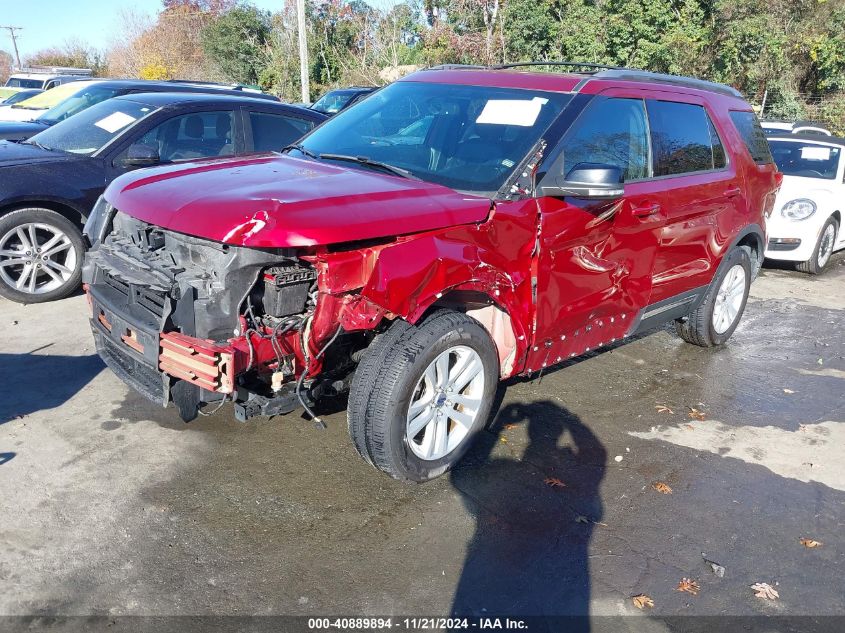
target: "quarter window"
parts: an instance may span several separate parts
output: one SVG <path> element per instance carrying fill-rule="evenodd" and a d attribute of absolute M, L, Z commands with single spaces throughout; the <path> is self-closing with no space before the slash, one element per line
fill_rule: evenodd
<path fill-rule="evenodd" d="M 737 130 L 742 138 L 754 161 L 758 164 L 766 164 L 774 162 L 769 147 L 765 134 L 761 126 L 755 113 L 747 111 L 731 111 L 730 116 Z"/>
<path fill-rule="evenodd" d="M 651 100 L 647 101 L 654 158 L 654 176 L 668 176 L 710 170 L 725 166 L 724 148 L 703 106 L 693 104 Z"/>
<path fill-rule="evenodd" d="M 649 153 L 645 107 L 641 99 L 632 99 L 597 97 L 584 113 L 580 116 L 563 140 L 564 165 L 563 170 L 564 177 L 579 163 L 596 163 L 617 166 L 622 170 L 624 182 L 648 177 Z"/>

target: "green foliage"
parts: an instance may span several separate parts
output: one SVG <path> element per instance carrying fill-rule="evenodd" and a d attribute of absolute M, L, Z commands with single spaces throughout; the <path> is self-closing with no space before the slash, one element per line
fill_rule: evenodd
<path fill-rule="evenodd" d="M 246 84 L 257 84 L 267 65 L 266 52 L 271 31 L 270 14 L 251 5 L 237 5 L 209 22 L 202 32 L 202 45 L 206 55 L 215 62 L 226 77 L 233 81 Z"/>
<path fill-rule="evenodd" d="M 741 90 L 752 103 L 759 104 L 766 94 L 766 114 L 788 118 L 812 116 L 840 117 L 845 84 L 845 0 L 405 0 L 385 10 L 363 0 L 306 0 L 309 68 L 313 97 L 331 87 L 353 83 L 379 83 L 392 73 L 378 73 L 404 66 L 455 63 L 483 64 L 509 61 L 546 60 L 589 61 L 706 78 L 727 83 Z M 299 100 L 299 59 L 294 1 L 280 1 L 281 10 L 272 16 L 253 7 L 248 0 L 163 0 L 171 14 L 181 8 L 203 16 L 202 49 L 216 71 L 231 80 L 257 84 L 289 99 Z M 818 104 L 829 97 L 834 104 L 823 110 Z M 90 58 L 85 65 L 97 65 Z"/>

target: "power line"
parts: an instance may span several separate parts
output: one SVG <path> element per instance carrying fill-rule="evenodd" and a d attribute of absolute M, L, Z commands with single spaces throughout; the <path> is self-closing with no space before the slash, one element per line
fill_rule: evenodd
<path fill-rule="evenodd" d="M 18 31 L 22 30 L 22 27 L 6 26 L 0 26 L 0 28 L 6 29 L 9 31 L 13 46 L 18 69 L 21 67 L 21 63 L 18 50 L 15 32 L 16 30 Z"/>

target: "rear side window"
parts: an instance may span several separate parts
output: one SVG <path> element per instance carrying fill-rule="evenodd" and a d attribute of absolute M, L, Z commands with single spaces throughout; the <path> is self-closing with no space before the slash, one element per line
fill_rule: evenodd
<path fill-rule="evenodd" d="M 642 100 L 636 99 L 598 97 L 578 119 L 563 140 L 564 176 L 580 163 L 593 163 L 614 165 L 621 169 L 624 182 L 648 177 L 648 140 L 645 108 Z"/>
<path fill-rule="evenodd" d="M 717 133 L 704 108 L 694 104 L 649 100 L 647 102 L 652 142 L 655 177 L 675 175 L 721 168 L 725 166 L 724 151 Z"/>
<path fill-rule="evenodd" d="M 772 163 L 773 160 L 765 134 L 756 116 L 753 112 L 743 111 L 731 111 L 730 116 L 736 128 L 740 134 L 755 163 L 760 164 Z"/>

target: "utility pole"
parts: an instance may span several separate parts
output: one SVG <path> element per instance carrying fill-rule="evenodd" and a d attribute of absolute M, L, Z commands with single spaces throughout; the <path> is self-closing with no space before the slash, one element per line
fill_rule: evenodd
<path fill-rule="evenodd" d="M 0 26 L 0 28 L 6 29 L 9 31 L 10 35 L 13 45 L 17 66 L 20 70 L 21 63 L 17 46 L 16 39 L 15 30 L 19 31 L 23 29 L 21 27 L 7 26 Z"/>
<path fill-rule="evenodd" d="M 308 57 L 306 33 L 305 0 L 296 0 L 298 28 L 298 34 L 300 65 L 301 93 L 301 98 L 303 103 L 310 103 L 310 91 L 308 71 Z"/>

